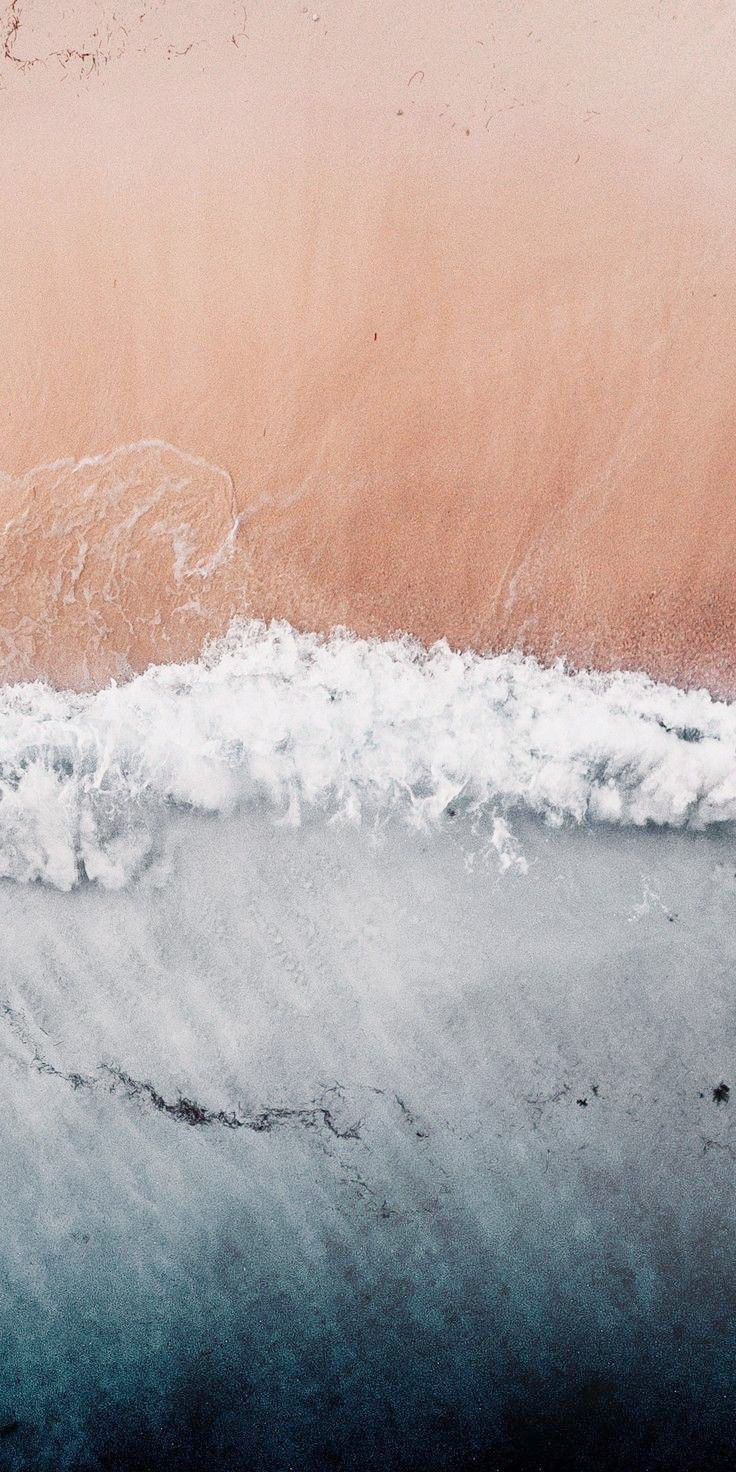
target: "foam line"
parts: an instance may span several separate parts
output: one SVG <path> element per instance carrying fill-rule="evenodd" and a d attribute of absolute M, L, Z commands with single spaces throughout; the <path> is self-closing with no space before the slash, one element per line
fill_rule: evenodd
<path fill-rule="evenodd" d="M 39 682 L 0 689 L 0 874 L 19 881 L 41 880 L 65 890 L 88 879 L 114 889 L 129 882 L 148 861 L 168 805 L 181 805 L 207 814 L 228 813 L 249 802 L 268 802 L 278 820 L 298 824 L 310 809 L 333 821 L 376 821 L 395 815 L 422 829 L 460 807 L 473 809 L 505 867 L 517 863 L 505 817 L 523 807 L 552 823 L 593 821 L 625 825 L 703 826 L 736 818 L 736 705 L 715 701 L 706 691 L 678 691 L 637 674 L 570 673 L 562 664 L 547 668 L 513 653 L 486 658 L 438 644 L 428 650 L 408 639 L 365 642 L 338 630 L 330 638 L 299 634 L 287 623 L 240 622 L 196 663 L 153 667 L 130 683 L 89 694 L 58 692 Z"/>

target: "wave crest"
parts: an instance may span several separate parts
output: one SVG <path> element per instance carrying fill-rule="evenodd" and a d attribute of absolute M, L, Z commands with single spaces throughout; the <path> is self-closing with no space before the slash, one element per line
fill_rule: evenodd
<path fill-rule="evenodd" d="M 20 881 L 41 880 L 65 891 L 86 880 L 117 889 L 135 877 L 149 861 L 167 808 L 174 805 L 205 813 L 229 813 L 250 802 L 267 801 L 280 821 L 298 824 L 306 810 L 318 810 L 334 821 L 380 821 L 393 814 L 422 829 L 461 809 L 472 809 L 506 867 L 519 864 L 505 816 L 522 807 L 557 825 L 566 821 L 699 827 L 736 818 L 736 705 L 714 700 L 706 691 L 683 691 L 655 683 L 643 675 L 574 673 L 514 654 L 487 657 L 453 651 L 443 642 L 427 650 L 412 640 L 365 641 L 338 630 L 328 638 L 297 633 L 287 623 L 239 622 L 196 663 L 153 667 L 130 683 L 87 694 L 55 691 L 39 682 L 0 689 L 0 875 Z"/>

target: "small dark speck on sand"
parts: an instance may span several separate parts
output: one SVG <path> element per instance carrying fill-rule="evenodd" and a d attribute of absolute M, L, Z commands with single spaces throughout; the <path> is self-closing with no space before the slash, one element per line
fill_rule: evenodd
<path fill-rule="evenodd" d="M 588 1107 L 588 1102 L 587 1097 L 581 1097 L 576 1100 L 577 1104 L 581 1107 Z"/>
<path fill-rule="evenodd" d="M 719 1105 L 728 1103 L 730 1095 L 730 1087 L 725 1082 L 721 1081 L 717 1086 L 713 1088 L 712 1095 L 714 1102 Z"/>

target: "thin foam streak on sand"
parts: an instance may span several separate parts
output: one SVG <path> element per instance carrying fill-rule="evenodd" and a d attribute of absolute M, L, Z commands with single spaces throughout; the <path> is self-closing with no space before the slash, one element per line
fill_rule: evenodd
<path fill-rule="evenodd" d="M 182 5 L 175 16 L 116 7 L 118 29 L 95 43 L 87 0 L 61 18 L 38 0 L 25 0 L 0 76 L 5 149 L 0 160 L 0 522 L 0 677 L 90 686 L 164 660 L 192 657 L 237 614 L 285 617 L 303 629 L 347 625 L 360 634 L 411 633 L 484 649 L 517 648 L 601 667 L 643 667 L 657 677 L 733 693 L 736 326 L 734 172 L 733 29 L 717 3 L 677 22 L 632 3 L 570 6 L 563 23 L 552 0 L 532 0 L 521 14 L 465 0 L 453 4 L 335 5 L 316 22 L 297 5 L 243 7 Z"/>

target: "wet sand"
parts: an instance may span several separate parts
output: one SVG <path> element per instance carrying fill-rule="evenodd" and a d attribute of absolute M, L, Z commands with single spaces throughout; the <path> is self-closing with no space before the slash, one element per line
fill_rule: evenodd
<path fill-rule="evenodd" d="M 658 677 L 734 694 L 736 391 L 735 33 L 725 6 L 706 2 L 694 15 L 632 3 L 560 6 L 541 0 L 522 6 L 343 0 L 321 7 L 216 4 L 71 6 L 16 0 L 0 18 L 0 345 L 0 676 L 88 686 L 162 660 L 193 656 L 238 613 L 384 635 L 400 630 L 484 649 L 520 648 L 585 665 L 644 668 Z"/>

